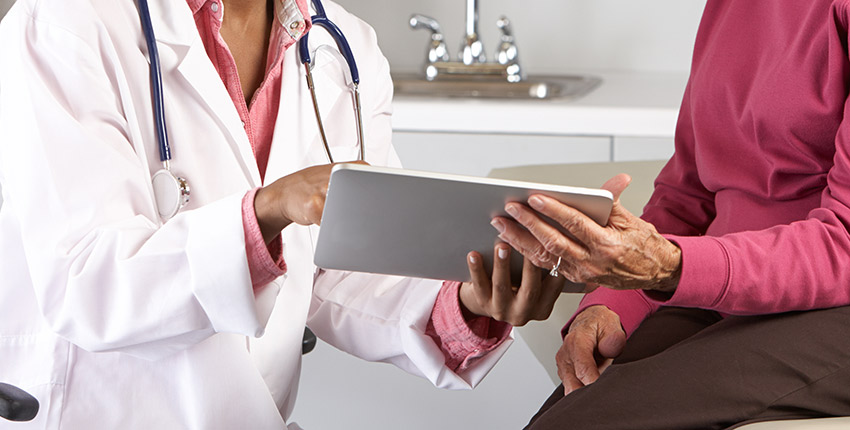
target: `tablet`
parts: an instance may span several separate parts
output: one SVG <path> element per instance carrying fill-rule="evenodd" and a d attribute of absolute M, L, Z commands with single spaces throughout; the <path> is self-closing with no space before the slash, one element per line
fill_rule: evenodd
<path fill-rule="evenodd" d="M 547 195 L 580 210 L 601 225 L 606 225 L 613 203 L 612 194 L 607 190 L 583 188 L 406 170 L 355 164 L 338 164 L 332 171 L 314 259 L 315 264 L 320 268 L 468 282 L 470 278 L 466 257 L 469 251 L 479 251 L 489 272 L 492 267 L 494 246 L 499 233 L 489 223 L 494 216 L 511 217 L 504 212 L 505 204 L 512 201 L 526 204 L 527 198 L 533 194 Z M 522 256 L 514 250 L 511 260 L 512 279 L 517 282 L 521 279 Z M 547 219 L 549 223 L 561 229 L 554 221 Z"/>

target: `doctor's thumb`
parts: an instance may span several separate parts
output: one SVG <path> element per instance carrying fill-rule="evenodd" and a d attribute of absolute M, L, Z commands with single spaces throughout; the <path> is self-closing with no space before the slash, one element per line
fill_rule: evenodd
<path fill-rule="evenodd" d="M 327 189 L 324 194 L 313 194 L 306 204 L 305 213 L 307 214 L 308 222 L 312 224 L 321 225 L 321 221 L 325 203 Z"/>

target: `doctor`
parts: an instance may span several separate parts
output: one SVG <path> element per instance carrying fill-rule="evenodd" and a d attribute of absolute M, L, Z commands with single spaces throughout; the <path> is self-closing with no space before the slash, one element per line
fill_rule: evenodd
<path fill-rule="evenodd" d="M 478 383 L 508 347 L 510 326 L 488 317 L 492 315 L 514 324 L 547 317 L 560 288 L 557 281 L 541 282 L 540 272 L 529 263 L 518 294 L 506 282 L 505 260 L 496 259 L 493 279 L 484 274 L 480 254 L 470 254 L 474 285 L 318 270 L 311 263 L 329 170 L 295 44 L 311 27 L 306 0 L 150 0 L 150 7 L 161 60 L 169 138 L 173 144 L 172 171 L 190 181 L 191 201 L 167 222 L 158 215 L 150 177 L 161 167 L 153 123 L 148 57 L 134 0 L 19 0 L 0 26 L 0 172 L 4 201 L 0 216 L 0 379 L 33 392 L 43 407 L 31 428 L 282 429 L 293 409 L 300 365 L 302 333 L 306 322 L 323 340 L 365 359 L 390 362 L 443 388 L 469 388 Z M 328 1 L 327 15 L 344 30 L 360 68 L 367 162 L 380 165 L 399 165 L 390 143 L 391 85 L 388 67 L 368 26 Z M 354 117 L 341 66 L 329 56 L 316 55 L 313 73 L 331 150 L 336 160 L 354 160 L 358 152 Z M 332 43 L 324 32 L 311 33 L 311 45 Z M 510 248 L 500 243 L 495 254 L 506 256 Z"/>

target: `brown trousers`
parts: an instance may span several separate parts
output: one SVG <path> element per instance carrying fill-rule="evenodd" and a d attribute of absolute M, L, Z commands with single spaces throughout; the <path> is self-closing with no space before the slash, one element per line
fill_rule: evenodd
<path fill-rule="evenodd" d="M 716 312 L 677 308 L 664 308 L 646 320 L 628 341 L 624 351 L 596 382 L 564 396 L 562 387 L 558 387 L 527 426 L 527 430 L 571 429 L 606 430 L 645 430 L 730 429 L 747 423 L 774 420 L 850 415 L 850 306 L 832 309 L 761 316 L 721 318 Z"/>

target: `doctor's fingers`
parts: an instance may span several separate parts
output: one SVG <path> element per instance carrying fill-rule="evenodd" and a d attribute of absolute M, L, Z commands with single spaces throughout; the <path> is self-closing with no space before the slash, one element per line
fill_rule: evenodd
<path fill-rule="evenodd" d="M 544 274 L 542 290 L 541 296 L 538 302 L 540 305 L 538 321 L 548 319 L 552 312 L 556 302 L 560 297 L 567 281 L 565 277 L 561 276 L 556 277 L 550 276 L 549 277 L 548 272 Z"/>
<path fill-rule="evenodd" d="M 468 290 L 461 290 L 461 300 L 473 314 L 489 316 L 497 320 L 512 323 L 514 318 L 511 309 L 514 299 L 514 293 L 510 281 L 510 247 L 503 243 L 497 243 L 494 249 L 494 255 L 492 276 L 487 273 L 480 254 L 473 251 L 468 254 L 468 266 L 472 284 L 472 297 L 467 294 Z"/>
<path fill-rule="evenodd" d="M 496 217 L 490 222 L 499 233 L 499 238 L 507 243 L 514 249 L 530 260 L 537 266 L 541 268 L 552 268 L 558 259 L 547 251 L 543 245 L 527 230 L 516 222 L 512 220 L 501 217 Z"/>
<path fill-rule="evenodd" d="M 524 310 L 525 323 L 531 320 L 544 320 L 548 318 L 554 307 L 555 302 L 559 297 L 565 281 L 563 277 L 555 277 L 549 276 L 547 272 L 543 272 L 528 259 L 524 259 L 523 274 L 523 281 L 517 295 L 518 306 L 522 306 Z"/>
<path fill-rule="evenodd" d="M 275 206 L 279 217 L 282 217 L 285 222 L 281 229 L 291 222 L 303 225 L 316 224 L 321 221 L 321 216 L 324 206 L 332 165 L 327 165 L 309 167 L 280 178 L 259 191 L 258 194 L 270 195 L 270 197 L 264 197 L 262 201 L 268 201 L 270 205 Z"/>
<path fill-rule="evenodd" d="M 491 300 L 492 292 L 492 283 L 484 267 L 481 255 L 477 252 L 473 251 L 468 254 L 467 259 L 468 267 L 473 290 L 473 299 L 476 305 L 483 307 L 487 306 Z M 480 315 L 482 311 L 473 312 Z"/>
<path fill-rule="evenodd" d="M 495 319 L 506 322 L 514 326 L 517 322 L 515 313 L 511 311 L 515 300 L 515 295 L 511 281 L 510 272 L 510 265 L 511 249 L 509 245 L 499 242 L 494 247 L 494 255 L 492 281 L 492 294 L 491 299 L 492 311 L 491 316 Z"/>

